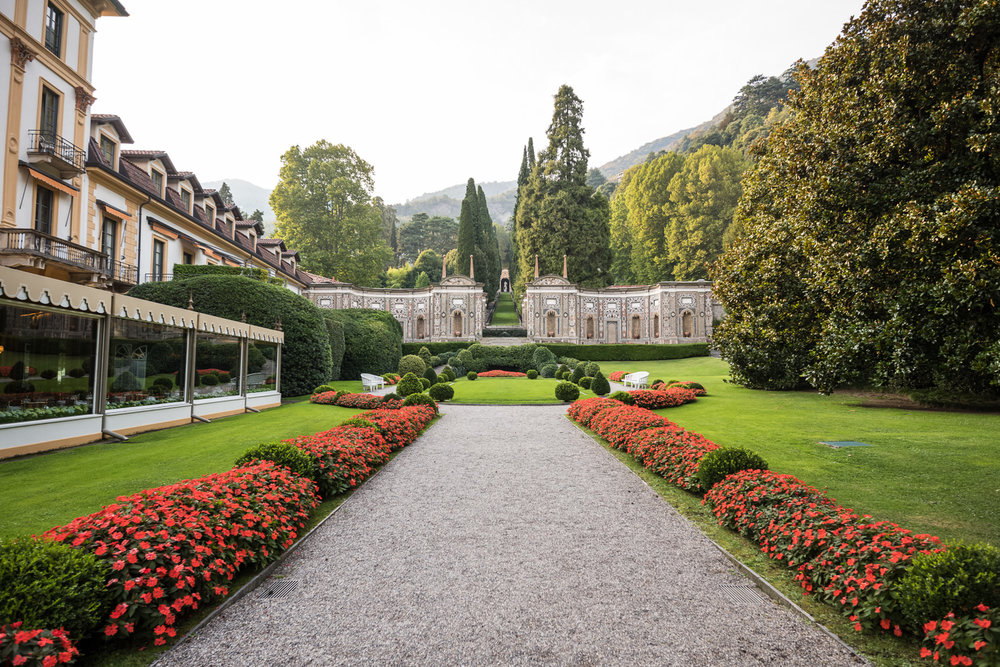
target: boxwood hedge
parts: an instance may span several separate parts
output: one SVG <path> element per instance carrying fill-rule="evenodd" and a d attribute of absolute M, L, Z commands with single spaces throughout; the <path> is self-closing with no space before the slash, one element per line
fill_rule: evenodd
<path fill-rule="evenodd" d="M 396 371 L 402 354 L 402 328 L 398 321 L 388 312 L 368 309 L 345 309 L 341 310 L 323 310 L 323 316 L 343 324 L 345 348 L 339 379 L 352 380 L 360 379 L 361 372 L 379 375 Z"/>
<path fill-rule="evenodd" d="M 702 356 L 709 356 L 709 345 L 705 343 L 659 344 L 570 344 L 541 343 L 559 357 L 572 357 L 579 360 L 590 361 L 641 361 L 675 359 Z"/>

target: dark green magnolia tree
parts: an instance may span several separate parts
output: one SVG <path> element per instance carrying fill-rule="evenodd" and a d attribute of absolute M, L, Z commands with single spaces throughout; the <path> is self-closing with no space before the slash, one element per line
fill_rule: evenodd
<path fill-rule="evenodd" d="M 1000 6 L 990 0 L 872 0 L 822 57 L 817 69 L 798 68 L 801 91 L 788 99 L 789 119 L 773 127 L 757 163 L 748 174 L 736 216 L 744 231 L 717 265 L 715 290 L 728 314 L 716 331 L 716 339 L 738 382 L 755 387 L 788 388 L 806 381 L 823 391 L 849 384 L 996 393 L 1000 369 L 1000 117 Z"/>
<path fill-rule="evenodd" d="M 430 282 L 438 282 L 441 280 L 442 256 L 430 248 L 421 252 L 413 266 L 415 271 L 426 273 Z"/>
<path fill-rule="evenodd" d="M 423 250 L 430 249 L 442 255 L 457 247 L 458 231 L 458 222 L 452 218 L 440 216 L 429 216 L 425 213 L 418 213 L 413 215 L 410 222 L 399 227 L 399 243 L 398 247 L 401 261 L 414 261 Z"/>
<path fill-rule="evenodd" d="M 569 86 L 562 85 L 555 97 L 555 108 L 547 134 L 549 145 L 538 157 L 537 163 L 531 168 L 528 181 L 519 191 L 516 225 L 518 248 L 518 275 L 514 289 L 520 294 L 534 273 L 535 254 L 539 255 L 539 265 L 541 273 L 561 273 L 564 254 L 568 259 L 570 280 L 588 287 L 601 287 L 609 285 L 611 257 L 608 225 L 610 206 L 607 198 L 597 194 L 586 182 L 589 153 L 583 145 L 582 103 Z M 529 144 L 529 165 L 532 156 Z"/>
<path fill-rule="evenodd" d="M 392 252 L 385 242 L 381 212 L 372 202 L 373 168 L 349 147 L 321 140 L 303 150 L 294 145 L 283 155 L 279 183 L 271 194 L 270 203 L 278 218 L 277 235 L 301 253 L 303 267 L 326 276 L 334 276 L 340 281 L 376 286 L 380 284 L 384 272 L 392 257 Z"/>

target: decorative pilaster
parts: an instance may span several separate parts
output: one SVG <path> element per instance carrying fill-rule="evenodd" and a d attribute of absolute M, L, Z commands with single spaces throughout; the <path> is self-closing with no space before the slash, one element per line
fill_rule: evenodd
<path fill-rule="evenodd" d="M 35 54 L 30 47 L 16 36 L 10 39 L 11 59 L 11 72 L 8 96 L 6 139 L 7 150 L 4 154 L 3 167 L 3 180 L 2 225 L 13 226 L 17 223 L 15 213 L 18 187 L 18 160 L 20 147 L 21 125 L 21 114 L 25 69 L 27 63 L 35 59 Z"/>

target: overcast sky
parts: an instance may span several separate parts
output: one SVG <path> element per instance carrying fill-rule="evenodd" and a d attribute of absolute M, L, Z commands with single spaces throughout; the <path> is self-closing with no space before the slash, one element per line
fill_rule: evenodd
<path fill-rule="evenodd" d="M 649 141 L 709 119 L 731 101 L 735 92 L 755 73 L 778 74 L 797 59 L 819 56 L 863 5 L 862 0 L 681 0 L 594 2 L 584 0 L 479 2 L 394 1 L 122 0 L 131 17 L 100 19 L 94 55 L 95 112 L 120 114 L 139 148 L 167 150 L 178 170 L 192 170 L 204 181 L 238 177 L 270 189 L 277 181 L 281 155 L 294 143 L 304 147 L 320 139 L 348 145 L 375 167 L 376 193 L 392 204 L 464 181 L 514 180 L 528 136 L 542 149 L 556 90 L 566 82 L 584 102 L 584 125 L 591 166 L 598 166 Z"/>

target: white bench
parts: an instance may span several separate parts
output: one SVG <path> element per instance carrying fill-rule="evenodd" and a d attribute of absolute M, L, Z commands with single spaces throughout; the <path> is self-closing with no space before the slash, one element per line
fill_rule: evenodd
<path fill-rule="evenodd" d="M 625 375 L 621 381 L 625 387 L 642 388 L 646 388 L 648 384 L 648 379 L 649 373 L 644 371 L 640 372 L 637 372 Z"/>
<path fill-rule="evenodd" d="M 362 385 L 363 383 L 363 389 L 368 390 L 373 390 L 383 388 L 386 384 L 385 380 L 380 376 L 365 373 L 361 373 Z"/>

